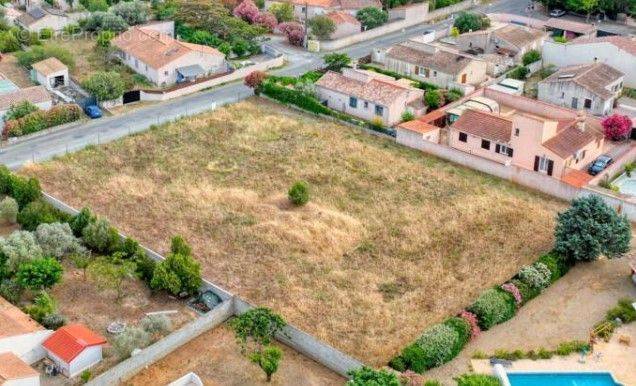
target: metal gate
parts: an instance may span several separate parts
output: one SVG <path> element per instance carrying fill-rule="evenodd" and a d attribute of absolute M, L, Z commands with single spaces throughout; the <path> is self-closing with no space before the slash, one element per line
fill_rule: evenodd
<path fill-rule="evenodd" d="M 124 93 L 123 96 L 123 104 L 125 104 L 140 101 L 140 90 L 132 90 L 134 91 L 129 91 Z"/>

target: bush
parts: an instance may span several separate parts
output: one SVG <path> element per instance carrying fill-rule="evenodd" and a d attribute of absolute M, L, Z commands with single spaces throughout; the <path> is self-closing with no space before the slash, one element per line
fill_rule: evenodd
<path fill-rule="evenodd" d="M 636 321 L 636 309 L 631 305 L 635 300 L 627 298 L 619 299 L 618 305 L 606 312 L 606 321 L 613 321 L 616 319 L 620 319 L 624 323 L 628 323 Z"/>
<path fill-rule="evenodd" d="M 55 314 L 50 314 L 43 317 L 42 321 L 42 325 L 46 328 L 52 330 L 56 330 L 66 324 L 66 318 L 59 314 L 53 313 Z"/>
<path fill-rule="evenodd" d="M 457 332 L 458 338 L 453 348 L 453 353 L 452 357 L 457 356 L 462 349 L 471 338 L 471 325 L 468 321 L 461 317 L 453 317 L 446 319 L 443 324 L 450 327 Z"/>
<path fill-rule="evenodd" d="M 16 201 L 20 209 L 24 208 L 25 206 L 41 197 L 41 188 L 38 180 L 34 178 L 28 178 L 28 179 L 12 174 L 10 182 L 10 194 Z"/>
<path fill-rule="evenodd" d="M 385 11 L 376 7 L 367 7 L 359 10 L 356 14 L 356 18 L 361 24 L 364 30 L 376 28 L 384 24 L 388 21 L 388 12 Z"/>
<path fill-rule="evenodd" d="M 266 28 L 269 32 L 273 32 L 277 26 L 278 22 L 276 18 L 272 13 L 268 12 L 260 12 L 256 17 L 254 23 L 259 26 Z"/>
<path fill-rule="evenodd" d="M 254 23 L 256 19 L 260 12 L 258 7 L 256 5 L 252 0 L 242 0 L 238 5 L 234 7 L 233 11 L 233 15 L 238 18 L 242 19 L 250 23 Z"/>
<path fill-rule="evenodd" d="M 82 113 L 81 109 L 76 104 L 68 104 L 66 105 L 58 105 L 48 110 L 39 110 L 31 113 L 21 118 L 6 122 L 3 131 L 5 137 L 25 135 L 43 130 L 47 128 L 75 121 L 81 117 Z"/>
<path fill-rule="evenodd" d="M 550 279 L 551 284 L 567 273 L 570 267 L 567 261 L 554 253 L 549 253 L 541 256 L 538 261 L 546 266 L 549 270 L 551 274 Z"/>
<path fill-rule="evenodd" d="M 306 204 L 309 200 L 309 188 L 307 183 L 303 181 L 296 181 L 292 186 L 288 192 L 288 198 L 294 205 L 298 206 L 302 206 Z"/>
<path fill-rule="evenodd" d="M 18 206 L 16 200 L 10 197 L 5 197 L 0 203 L 0 219 L 1 219 L 8 223 L 13 224 L 17 222 Z"/>
<path fill-rule="evenodd" d="M 536 289 L 521 281 L 517 279 L 511 280 L 511 284 L 514 284 L 519 291 L 522 297 L 522 301 L 521 305 L 523 305 L 540 294 L 540 290 Z"/>
<path fill-rule="evenodd" d="M 506 283 L 500 286 L 501 289 L 511 294 L 515 300 L 516 305 L 518 306 L 522 304 L 523 300 L 521 293 L 514 283 Z"/>
<path fill-rule="evenodd" d="M 112 71 L 107 72 L 96 72 L 89 78 L 82 83 L 83 88 L 95 96 L 99 101 L 112 100 L 121 97 L 125 89 L 125 85 L 119 73 Z"/>
<path fill-rule="evenodd" d="M 427 106 L 431 109 L 436 109 L 442 105 L 442 98 L 438 90 L 430 90 L 425 93 L 424 97 L 424 101 L 426 105 Z"/>
<path fill-rule="evenodd" d="M 192 252 L 191 246 L 187 243 L 183 237 L 179 235 L 174 235 L 171 240 L 171 246 L 170 250 L 172 254 L 180 254 L 186 256 L 190 256 Z"/>
<path fill-rule="evenodd" d="M 304 41 L 305 34 L 304 27 L 300 23 L 296 22 L 286 22 L 279 24 L 278 28 L 283 34 L 287 36 L 288 42 L 292 45 L 298 46 L 302 46 Z"/>
<path fill-rule="evenodd" d="M 340 71 L 344 67 L 349 66 L 351 62 L 351 58 L 345 53 L 330 53 L 332 54 L 327 54 L 322 57 L 328 70 L 336 71 Z"/>
<path fill-rule="evenodd" d="M 620 256 L 628 251 L 631 238 L 631 226 L 629 220 L 624 216 L 620 215 L 612 208 L 605 204 L 601 198 L 595 195 L 591 195 L 581 198 L 575 199 L 568 210 L 559 214 L 555 231 L 555 252 L 569 261 L 576 261 L 580 260 L 587 261 L 596 259 L 602 254 L 610 258 Z"/>
<path fill-rule="evenodd" d="M 115 37 L 115 33 L 111 31 L 107 30 L 103 30 L 98 33 L 96 43 L 99 47 L 101 47 L 105 48 L 110 46 L 110 44 L 111 40 Z"/>
<path fill-rule="evenodd" d="M 125 20 L 121 16 L 106 12 L 94 12 L 85 22 L 84 29 L 88 31 L 98 31 L 107 30 L 116 32 L 120 32 L 124 31 L 129 27 Z"/>
<path fill-rule="evenodd" d="M 541 60 L 541 54 L 539 51 L 535 50 L 530 50 L 523 55 L 522 60 L 523 65 L 526 66 L 537 61 Z"/>
<path fill-rule="evenodd" d="M 325 15 L 317 15 L 308 21 L 308 25 L 314 37 L 320 40 L 325 40 L 330 38 L 332 33 L 335 32 L 336 28 L 335 22 L 332 19 Z"/>
<path fill-rule="evenodd" d="M 240 345 L 244 348 L 249 344 L 253 344 L 257 346 L 267 346 L 273 341 L 275 334 L 281 331 L 286 325 L 285 320 L 279 315 L 273 312 L 269 308 L 263 307 L 257 307 L 251 309 L 244 313 L 236 317 L 230 321 L 230 326 L 233 330 L 236 338 Z"/>
<path fill-rule="evenodd" d="M 84 228 L 90 223 L 95 221 L 96 217 L 92 213 L 89 208 L 85 207 L 80 210 L 81 211 L 70 220 L 69 224 L 73 232 L 76 237 L 81 237 Z"/>
<path fill-rule="evenodd" d="M 527 77 L 530 71 L 527 67 L 523 66 L 518 66 L 509 72 L 507 77 L 510 78 L 520 80 L 526 80 Z"/>
<path fill-rule="evenodd" d="M 288 3 L 275 3 L 268 9 L 277 19 L 278 23 L 289 22 L 294 20 L 294 13 L 293 6 Z"/>
<path fill-rule="evenodd" d="M 39 38 L 45 40 L 51 39 L 53 37 L 54 33 L 53 29 L 49 28 L 42 28 L 39 32 Z"/>
<path fill-rule="evenodd" d="M 532 266 L 523 266 L 520 270 L 518 276 L 521 281 L 536 289 L 541 290 L 547 287 L 550 283 L 551 273 L 545 264 L 539 262 L 535 262 Z"/>
<path fill-rule="evenodd" d="M 30 203 L 17 214 L 17 221 L 21 226 L 23 230 L 30 231 L 35 231 L 40 224 L 48 224 L 62 221 L 66 219 L 66 215 L 62 213 L 47 203 L 42 200 L 37 200 Z"/>
<path fill-rule="evenodd" d="M 151 341 L 150 334 L 138 327 L 127 327 L 120 335 L 116 336 L 113 342 L 113 345 L 120 358 L 128 358 L 135 349 L 142 349 L 149 345 Z"/>
<path fill-rule="evenodd" d="M 255 94 L 258 95 L 260 94 L 263 82 L 267 78 L 267 74 L 262 71 L 252 71 L 245 77 L 244 82 L 245 85 L 253 89 Z"/>
<path fill-rule="evenodd" d="M 68 223 L 45 223 L 39 225 L 36 230 L 35 236 L 45 255 L 55 257 L 59 259 L 72 254 L 83 254 L 87 252 L 81 244 L 79 239 L 75 237 Z"/>
<path fill-rule="evenodd" d="M 91 379 L 92 375 L 91 371 L 87 369 L 81 372 L 80 379 L 82 382 L 82 383 L 86 383 Z"/>
<path fill-rule="evenodd" d="M 105 218 L 99 218 L 94 221 L 89 223 L 82 231 L 82 237 L 85 244 L 94 251 L 104 254 L 111 254 L 116 251 L 117 251 L 121 243 L 120 237 L 116 229 L 110 225 L 110 224 Z"/>
<path fill-rule="evenodd" d="M 463 310 L 458 316 L 463 319 L 469 325 L 470 329 L 470 339 L 473 339 L 479 336 L 481 332 L 477 316 L 469 311 Z"/>
<path fill-rule="evenodd" d="M 411 111 L 405 110 L 401 115 L 401 120 L 404 122 L 412 121 L 415 117 L 413 113 Z"/>
<path fill-rule="evenodd" d="M 18 304 L 25 289 L 19 285 L 15 280 L 9 279 L 3 279 L 0 283 L 0 296 L 2 297 L 14 305 Z M 2 262 L 0 259 L 0 278 L 2 278 Z"/>
<path fill-rule="evenodd" d="M 43 46 L 33 46 L 30 50 L 19 52 L 15 54 L 20 64 L 28 68 L 31 68 L 32 64 L 43 60 L 52 57 L 56 58 L 65 64 L 70 68 L 74 67 L 75 62 L 74 59 L 74 55 L 68 50 L 56 44 L 51 43 Z"/>
<path fill-rule="evenodd" d="M 72 35 L 79 34 L 77 33 L 81 32 L 81 27 L 78 25 L 80 24 L 72 23 L 74 24 L 69 24 L 67 25 L 63 28 L 63 32 L 66 34 Z"/>
<path fill-rule="evenodd" d="M 361 368 L 349 371 L 348 374 L 351 378 L 346 384 L 346 386 L 400 386 L 401 384 L 396 375 L 383 369 L 377 370 L 364 366 Z"/>
<path fill-rule="evenodd" d="M 484 29 L 490 26 L 490 22 L 488 18 L 476 13 L 468 12 L 461 12 L 455 19 L 454 26 L 462 33 Z"/>
<path fill-rule="evenodd" d="M 500 381 L 495 377 L 490 375 L 476 374 L 464 374 L 459 377 L 455 379 L 458 386 L 501 386 Z"/>
<path fill-rule="evenodd" d="M 487 330 L 493 326 L 508 320 L 514 316 L 516 308 L 514 298 L 508 293 L 499 289 L 489 289 L 482 293 L 476 301 L 467 309 L 479 318 L 479 325 L 482 330 Z"/>
<path fill-rule="evenodd" d="M 133 1 L 131 2 L 120 2 L 112 6 L 111 12 L 120 17 L 129 25 L 135 25 L 144 23 L 148 21 L 149 15 L 149 8 L 146 2 L 138 1 Z"/>
<path fill-rule="evenodd" d="M 250 360 L 261 368 L 266 375 L 266 381 L 270 383 L 272 375 L 278 370 L 280 361 L 282 358 L 282 352 L 279 348 L 272 346 L 265 346 L 262 350 L 253 352 L 250 356 Z"/>
<path fill-rule="evenodd" d="M 168 316 L 159 314 L 160 315 L 149 315 L 144 317 L 141 321 L 141 328 L 148 333 L 152 335 L 157 334 L 164 334 L 170 332 L 172 329 L 172 322 Z"/>
<path fill-rule="evenodd" d="M 632 127 L 632 123 L 630 118 L 625 115 L 614 114 L 610 116 L 603 119 L 601 123 L 603 128 L 605 137 L 611 140 L 616 141 L 627 139 L 631 133 Z"/>
<path fill-rule="evenodd" d="M 0 52 L 5 53 L 14 52 L 20 50 L 20 43 L 16 36 L 9 31 L 4 31 L 0 33 Z"/>
<path fill-rule="evenodd" d="M 21 263 L 18 268 L 16 275 L 16 280 L 22 287 L 34 290 L 40 290 L 52 287 L 55 284 L 61 280 L 63 269 L 59 262 L 56 259 L 47 257 L 48 258 L 40 258 Z"/>
<path fill-rule="evenodd" d="M 57 303 L 49 294 L 42 290 L 34 299 L 33 304 L 25 307 L 25 311 L 35 320 L 41 323 L 47 315 L 54 314 L 57 308 Z"/>
<path fill-rule="evenodd" d="M 35 111 L 40 110 L 37 106 L 30 102 L 25 100 L 16 104 L 12 104 L 7 112 L 4 117 L 4 120 L 7 121 L 21 118 Z"/>
<path fill-rule="evenodd" d="M 15 231 L 12 234 L 5 238 L 0 238 L 0 254 L 5 262 L 8 272 L 16 272 L 19 266 L 26 262 L 41 258 L 42 256 L 42 251 L 35 238 L 31 232 L 25 231 Z"/>
<path fill-rule="evenodd" d="M 451 101 L 452 102 L 454 102 L 460 99 L 464 95 L 462 91 L 458 89 L 453 89 L 455 88 L 448 90 L 447 95 L 446 93 L 446 98 L 450 104 Z"/>
<path fill-rule="evenodd" d="M 191 256 L 171 253 L 167 258 L 156 265 L 151 282 L 151 287 L 156 290 L 166 290 L 172 294 L 178 296 L 184 294 L 191 295 L 197 292 L 202 282 L 200 270 L 200 264 L 194 260 Z"/>
<path fill-rule="evenodd" d="M 585 342 L 581 341 L 570 341 L 568 342 L 564 342 L 559 344 L 556 349 L 555 353 L 560 356 L 567 356 L 574 353 L 579 353 L 583 351 L 589 351 L 589 344 Z"/>
<path fill-rule="evenodd" d="M 153 277 L 156 266 L 156 262 L 144 253 L 142 254 L 137 254 L 134 260 L 136 267 L 137 273 L 141 279 L 149 285 L 150 285 Z"/>

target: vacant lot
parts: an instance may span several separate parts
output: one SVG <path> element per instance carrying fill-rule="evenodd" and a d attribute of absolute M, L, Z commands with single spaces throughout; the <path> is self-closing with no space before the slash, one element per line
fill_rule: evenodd
<path fill-rule="evenodd" d="M 225 324 L 205 333 L 181 347 L 150 367 L 142 371 L 125 384 L 129 386 L 138 386 L 167 384 L 181 377 L 189 372 L 195 372 L 201 379 L 205 385 L 237 386 L 243 385 L 336 386 L 344 385 L 344 379 L 326 368 L 283 345 L 278 345 L 283 351 L 283 357 L 278 371 L 273 377 L 271 383 L 267 383 L 265 376 L 261 369 L 240 354 L 240 348 L 236 342 L 233 332 Z"/>
<path fill-rule="evenodd" d="M 440 160 L 341 125 L 303 115 L 258 98 L 181 121 L 101 147 L 88 149 L 44 164 L 28 167 L 25 172 L 40 177 L 47 191 L 77 207 L 87 205 L 111 219 L 119 228 L 155 249 L 166 252 L 170 235 L 181 234 L 190 241 L 206 277 L 258 304 L 273 307 L 290 322 L 368 363 L 383 364 L 429 325 L 469 304 L 483 289 L 502 282 L 551 247 L 554 216 L 564 204 L 506 182 Z M 311 202 L 303 208 L 291 207 L 286 198 L 287 189 L 297 180 L 307 180 L 311 187 Z"/>

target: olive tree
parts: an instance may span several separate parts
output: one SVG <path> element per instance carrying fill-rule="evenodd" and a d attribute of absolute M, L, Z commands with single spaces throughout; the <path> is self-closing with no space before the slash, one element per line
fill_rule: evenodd
<path fill-rule="evenodd" d="M 5 261 L 8 272 L 15 272 L 22 263 L 37 259 L 43 257 L 43 253 L 33 234 L 27 231 L 17 231 L 5 238 L 0 238 L 0 254 Z"/>
<path fill-rule="evenodd" d="M 79 239 L 75 237 L 68 223 L 52 223 L 50 224 L 41 224 L 36 228 L 35 236 L 42 250 L 44 255 L 59 258 L 73 254 L 82 254 L 86 253 L 86 249 L 81 244 Z"/>
<path fill-rule="evenodd" d="M 83 88 L 95 96 L 99 100 L 101 101 L 117 99 L 123 95 L 125 87 L 124 81 L 119 73 L 112 71 L 105 72 L 105 71 L 95 73 L 89 78 L 82 83 Z"/>

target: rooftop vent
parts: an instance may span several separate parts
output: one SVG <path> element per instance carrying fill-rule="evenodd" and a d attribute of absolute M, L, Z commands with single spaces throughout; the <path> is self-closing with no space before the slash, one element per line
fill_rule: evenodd
<path fill-rule="evenodd" d="M 576 75 L 574 74 L 563 74 L 558 76 L 559 79 L 569 79 L 574 77 Z"/>

